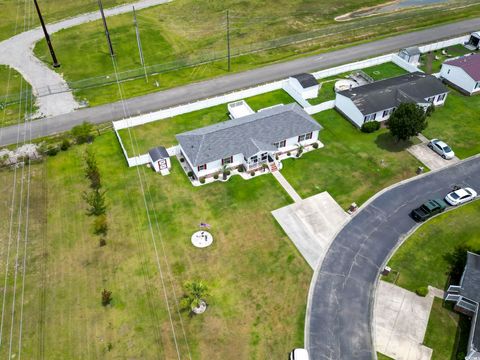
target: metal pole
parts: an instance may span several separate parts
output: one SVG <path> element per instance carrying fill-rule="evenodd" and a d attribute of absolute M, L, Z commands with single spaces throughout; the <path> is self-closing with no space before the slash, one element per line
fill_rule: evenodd
<path fill-rule="evenodd" d="M 41 13 L 37 0 L 34 0 L 34 2 L 40 21 L 46 41 L 52 58 L 53 63 L 53 67 L 57 68 L 61 66 L 57 59 L 48 33 Z"/>
<path fill-rule="evenodd" d="M 143 51 L 141 43 L 140 34 L 137 21 L 135 8 L 136 7 L 132 6 L 133 10 L 134 23 L 136 31 L 137 44 L 138 46 L 140 58 L 141 65 L 143 66 L 145 75 L 146 82 L 148 83 L 148 79 L 145 62 L 144 60 Z"/>
<path fill-rule="evenodd" d="M 229 14 L 229 10 L 227 10 L 227 49 L 228 67 L 228 72 L 232 71 L 231 70 L 231 63 L 230 44 L 230 27 Z"/>
<path fill-rule="evenodd" d="M 98 3 L 102 18 L 106 36 L 107 37 L 107 41 L 109 46 L 109 50 L 112 57 L 114 57 L 115 56 L 113 48 L 111 41 L 109 32 L 106 20 L 104 13 L 103 6 L 101 0 L 98 0 Z"/>

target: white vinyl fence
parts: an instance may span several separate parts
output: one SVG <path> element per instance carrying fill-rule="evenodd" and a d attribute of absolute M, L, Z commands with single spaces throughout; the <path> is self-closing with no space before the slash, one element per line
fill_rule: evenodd
<path fill-rule="evenodd" d="M 424 72 L 421 70 L 416 66 L 406 61 L 397 55 L 395 53 L 392 57 L 391 61 L 398 66 L 411 73 L 414 72 Z"/>
<path fill-rule="evenodd" d="M 465 43 L 469 40 L 470 36 L 470 35 L 467 35 L 459 37 L 452 39 L 446 40 L 422 46 L 419 47 L 419 49 L 422 53 L 426 53 L 432 51 L 445 48 L 451 46 Z"/>
<path fill-rule="evenodd" d="M 304 108 L 305 111 L 310 115 L 312 115 L 329 109 L 333 109 L 335 106 L 335 100 L 330 100 L 317 105 L 311 106 Z"/>

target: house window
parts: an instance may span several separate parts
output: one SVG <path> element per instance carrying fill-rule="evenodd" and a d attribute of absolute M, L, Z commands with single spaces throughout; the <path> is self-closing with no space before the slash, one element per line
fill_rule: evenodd
<path fill-rule="evenodd" d="M 231 164 L 233 161 L 233 156 L 232 156 L 222 159 L 222 165 Z"/>
<path fill-rule="evenodd" d="M 435 101 L 435 96 L 433 97 L 429 97 L 427 100 L 428 102 L 433 103 L 434 99 Z"/>
<path fill-rule="evenodd" d="M 305 135 L 302 135 L 298 136 L 298 142 L 304 141 L 305 139 Z"/>
<path fill-rule="evenodd" d="M 282 140 L 282 141 L 274 143 L 273 145 L 278 149 L 279 148 L 285 147 L 286 145 L 286 140 Z"/>
<path fill-rule="evenodd" d="M 442 94 L 437 97 L 437 101 L 439 102 L 444 100 L 446 96 L 446 94 Z"/>
<path fill-rule="evenodd" d="M 207 168 L 207 164 L 202 164 L 204 165 L 201 165 L 197 167 L 198 171 L 206 170 Z"/>
<path fill-rule="evenodd" d="M 263 153 L 261 156 L 261 159 L 262 161 L 267 159 L 268 154 L 267 153 Z"/>
<path fill-rule="evenodd" d="M 252 156 L 250 160 L 251 162 L 256 163 L 258 161 L 258 157 L 255 155 L 256 156 Z"/>
<path fill-rule="evenodd" d="M 480 88 L 480 82 L 477 82 L 475 88 L 476 89 Z"/>
<path fill-rule="evenodd" d="M 390 110 L 385 110 L 383 113 L 382 117 L 384 118 L 385 117 L 389 115 L 390 114 Z"/>
<path fill-rule="evenodd" d="M 371 121 L 375 120 L 376 118 L 376 113 L 368 115 L 367 114 L 364 118 L 364 122 Z"/>
<path fill-rule="evenodd" d="M 450 69 L 448 69 L 447 74 L 450 74 Z"/>
<path fill-rule="evenodd" d="M 313 139 L 312 138 L 312 132 L 308 133 L 305 135 L 305 140 Z"/>

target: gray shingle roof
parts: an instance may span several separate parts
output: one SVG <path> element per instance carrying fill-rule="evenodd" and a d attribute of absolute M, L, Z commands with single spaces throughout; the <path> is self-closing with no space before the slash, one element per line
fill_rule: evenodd
<path fill-rule="evenodd" d="M 152 148 L 154 149 L 149 150 L 149 154 L 152 160 L 153 161 L 157 161 L 160 159 L 170 158 L 169 157 L 169 155 L 165 147 L 159 146 L 161 147 Z"/>
<path fill-rule="evenodd" d="M 312 74 L 306 73 L 302 73 L 300 74 L 294 75 L 291 77 L 297 79 L 303 88 L 308 88 L 312 86 L 318 85 L 318 82 Z"/>
<path fill-rule="evenodd" d="M 240 118 L 223 122 L 176 135 L 177 139 L 186 155 L 191 160 L 193 167 L 213 161 L 229 157 L 238 154 L 242 154 L 247 158 L 261 151 L 276 151 L 273 143 L 314 131 L 323 129 L 320 125 L 300 107 L 296 104 L 289 104 L 275 107 Z"/>
<path fill-rule="evenodd" d="M 395 107 L 404 102 L 414 102 L 418 103 L 425 102 L 426 98 L 444 93 L 448 91 L 444 84 L 434 76 L 425 74 L 420 72 L 415 72 L 396 77 L 382 80 L 343 91 L 338 93 L 349 98 L 350 98 L 361 112 L 362 114 L 366 115 Z"/>
<path fill-rule="evenodd" d="M 468 252 L 467 257 L 467 263 L 464 272 L 462 280 L 461 288 L 461 295 L 471 300 L 476 302 L 480 302 L 480 255 Z"/>

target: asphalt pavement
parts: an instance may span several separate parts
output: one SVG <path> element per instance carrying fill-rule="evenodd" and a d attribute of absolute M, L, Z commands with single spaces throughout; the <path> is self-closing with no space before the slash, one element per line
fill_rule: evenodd
<path fill-rule="evenodd" d="M 429 199 L 442 198 L 451 190 L 454 185 L 470 186 L 475 189 L 480 189 L 480 155 L 439 171 L 426 174 L 385 191 L 364 206 L 338 234 L 331 245 L 320 267 L 316 272 L 312 281 L 307 311 L 305 340 L 312 360 L 371 360 L 376 358 L 372 333 L 373 308 L 376 283 L 381 269 L 389 255 L 416 224 L 408 215 L 411 210 Z"/>
<path fill-rule="evenodd" d="M 130 99 L 125 102 L 127 115 L 132 116 L 202 99 L 245 88 L 281 79 L 300 72 L 310 72 L 325 69 L 347 63 L 396 51 L 405 47 L 429 43 L 456 36 L 480 29 L 480 17 L 424 30 L 395 36 L 372 42 L 362 44 L 327 53 L 296 59 L 226 76 L 191 84 Z M 77 110 L 71 113 L 43 119 L 32 121 L 29 127 L 33 138 L 45 136 L 68 130 L 84 121 L 95 123 L 101 123 L 124 118 L 124 109 L 122 103 L 117 102 L 100 106 Z M 0 129 L 0 146 L 15 143 L 17 138 L 17 125 Z M 23 138 L 23 125 L 22 125 L 20 131 Z"/>

